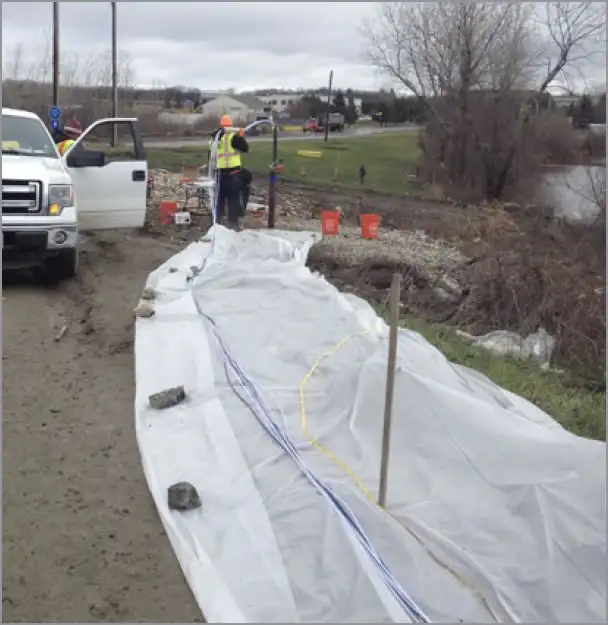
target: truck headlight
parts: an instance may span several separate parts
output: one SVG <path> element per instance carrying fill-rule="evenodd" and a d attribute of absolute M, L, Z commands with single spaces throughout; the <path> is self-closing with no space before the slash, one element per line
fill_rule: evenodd
<path fill-rule="evenodd" d="M 73 206 L 74 200 L 73 188 L 72 185 L 50 185 L 48 198 L 49 208 L 49 215 L 55 216 L 60 214 L 63 208 L 69 207 Z"/>

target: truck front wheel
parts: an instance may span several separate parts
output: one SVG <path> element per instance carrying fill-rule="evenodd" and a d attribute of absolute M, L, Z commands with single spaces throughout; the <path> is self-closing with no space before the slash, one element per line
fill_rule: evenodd
<path fill-rule="evenodd" d="M 48 260 L 48 267 L 53 278 L 58 281 L 61 281 L 73 278 L 77 276 L 79 268 L 79 256 L 77 248 L 72 248 L 70 249 L 62 250 L 58 255 Z"/>

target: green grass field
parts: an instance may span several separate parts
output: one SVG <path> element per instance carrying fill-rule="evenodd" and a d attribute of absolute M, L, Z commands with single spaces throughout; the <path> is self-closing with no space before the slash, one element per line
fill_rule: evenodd
<path fill-rule="evenodd" d="M 549 414 L 568 430 L 577 435 L 599 440 L 606 440 L 605 394 L 590 391 L 569 385 L 567 376 L 551 371 L 543 371 L 538 364 L 528 361 L 521 361 L 511 358 L 498 357 L 486 350 L 474 346 L 457 335 L 453 328 L 429 324 L 421 320 L 408 317 L 401 322 L 403 326 L 420 334 L 436 347 L 452 362 L 469 367 L 485 375 L 498 385 L 528 400 Z"/>
<path fill-rule="evenodd" d="M 318 184 L 330 184 L 351 188 L 360 188 L 358 174 L 360 166 L 364 164 L 367 174 L 363 188 L 389 193 L 400 194 L 407 191 L 407 176 L 415 167 L 420 153 L 417 143 L 418 137 L 416 133 L 389 133 L 353 138 L 342 138 L 332 135 L 326 145 L 322 140 L 299 140 L 279 139 L 279 157 L 286 169 L 280 176 L 287 180 Z M 149 167 L 179 170 L 185 165 L 203 164 L 207 162 L 208 149 L 199 146 L 178 148 L 147 148 Z M 251 142 L 250 153 L 243 156 L 243 164 L 257 174 L 266 175 L 272 159 L 272 146 L 270 142 Z M 297 155 L 300 150 L 322 151 L 322 158 L 308 158 Z"/>

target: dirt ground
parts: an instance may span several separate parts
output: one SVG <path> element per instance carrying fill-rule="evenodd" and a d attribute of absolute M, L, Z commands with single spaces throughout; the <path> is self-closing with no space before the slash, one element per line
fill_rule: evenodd
<path fill-rule="evenodd" d="M 135 438 L 133 410 L 134 393 L 133 332 L 131 313 L 148 273 L 175 252 L 167 243 L 137 234 L 108 233 L 86 240 L 81 278 L 56 286 L 43 285 L 23 274 L 3 275 L 3 622 L 197 622 L 203 620 L 165 535 L 144 477 Z M 59 343 L 54 341 L 64 324 L 69 328 Z"/>

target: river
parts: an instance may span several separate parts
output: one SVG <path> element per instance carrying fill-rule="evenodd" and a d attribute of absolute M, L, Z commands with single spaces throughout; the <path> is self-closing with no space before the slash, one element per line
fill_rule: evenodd
<path fill-rule="evenodd" d="M 543 182 L 538 192 L 538 201 L 553 207 L 555 216 L 565 219 L 570 222 L 579 222 L 590 223 L 597 217 L 599 210 L 596 198 L 601 196 L 605 199 L 606 169 L 601 166 L 571 166 L 557 169 L 544 174 Z"/>

